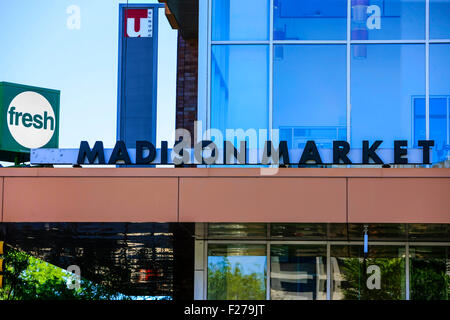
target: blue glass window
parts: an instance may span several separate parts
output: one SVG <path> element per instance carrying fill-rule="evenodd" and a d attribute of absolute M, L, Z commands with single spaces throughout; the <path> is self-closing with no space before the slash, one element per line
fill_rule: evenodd
<path fill-rule="evenodd" d="M 269 64 L 268 60 L 269 52 L 268 46 L 262 45 L 217 45 L 212 47 L 211 74 L 211 128 L 219 129 L 223 131 L 227 129 L 268 129 L 268 109 L 269 81 L 268 77 L 269 73 Z"/>
<path fill-rule="evenodd" d="M 346 40 L 347 12 L 347 0 L 323 0 L 319 1 L 303 0 L 274 0 L 274 40 Z"/>
<path fill-rule="evenodd" d="M 434 163 L 443 161 L 447 158 L 449 150 L 448 142 L 448 112 L 447 107 L 449 103 L 450 95 L 448 96 L 430 96 L 430 139 L 435 141 L 435 145 L 432 149 L 432 156 L 431 161 Z M 416 98 L 414 101 L 414 128 L 415 146 L 418 147 L 417 142 L 426 139 L 426 120 L 425 113 L 426 111 L 425 98 Z"/>
<path fill-rule="evenodd" d="M 425 0 L 351 0 L 352 11 L 351 30 L 351 36 L 352 40 L 384 40 L 407 39 L 425 39 Z"/>
<path fill-rule="evenodd" d="M 212 40 L 222 41 L 231 40 L 269 40 L 269 0 L 214 0 L 212 4 Z"/>
<path fill-rule="evenodd" d="M 291 148 L 303 148 L 307 140 L 315 140 L 318 146 L 331 148 L 333 140 L 346 140 L 346 45 L 275 45 L 274 50 L 274 90 L 273 129 L 280 129 L 280 140 L 286 140 Z"/>
<path fill-rule="evenodd" d="M 361 147 L 362 140 L 383 140 L 382 148 L 393 148 L 393 140 L 408 140 L 408 146 L 412 147 L 414 137 L 412 127 L 414 96 L 425 96 L 425 46 L 417 44 L 373 44 L 369 45 L 353 45 L 351 64 L 351 108 L 352 146 Z"/>
<path fill-rule="evenodd" d="M 414 137 L 414 146 L 418 148 L 418 140 L 426 140 L 426 104 L 425 97 L 413 97 L 414 115 L 414 121 L 413 125 Z"/>
<path fill-rule="evenodd" d="M 435 39 L 450 39 L 450 0 L 430 0 L 430 38 Z"/>
<path fill-rule="evenodd" d="M 431 44 L 430 47 L 430 139 L 435 140 L 435 145 L 432 157 L 432 162 L 440 162 L 450 158 L 450 44 Z"/>

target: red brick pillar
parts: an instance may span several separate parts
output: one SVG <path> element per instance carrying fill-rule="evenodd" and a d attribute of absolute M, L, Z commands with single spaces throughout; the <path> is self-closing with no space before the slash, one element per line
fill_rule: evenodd
<path fill-rule="evenodd" d="M 176 128 L 184 128 L 191 132 L 192 140 L 194 137 L 194 122 L 197 118 L 198 72 L 198 39 L 192 39 L 184 40 L 179 33 L 178 40 L 177 71 L 177 87 L 176 110 Z"/>

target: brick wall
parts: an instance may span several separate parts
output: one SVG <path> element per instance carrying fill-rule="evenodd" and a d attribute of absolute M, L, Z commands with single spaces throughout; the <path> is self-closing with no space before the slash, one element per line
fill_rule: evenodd
<path fill-rule="evenodd" d="M 198 65 L 198 39 L 192 39 L 184 40 L 179 33 L 178 40 L 177 73 L 177 87 L 176 110 L 176 128 L 183 128 L 189 130 L 193 139 L 194 126 L 194 122 L 197 118 L 197 109 Z"/>

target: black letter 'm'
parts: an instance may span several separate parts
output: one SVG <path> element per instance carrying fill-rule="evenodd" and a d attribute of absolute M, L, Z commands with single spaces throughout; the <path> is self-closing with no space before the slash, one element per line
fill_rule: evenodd
<path fill-rule="evenodd" d="M 91 150 L 88 142 L 86 141 L 81 141 L 77 160 L 77 164 L 84 164 L 85 157 L 87 157 L 89 164 L 94 164 L 96 158 L 98 158 L 98 163 L 101 164 L 105 164 L 104 151 L 103 142 L 101 141 L 96 141 L 92 150 Z"/>

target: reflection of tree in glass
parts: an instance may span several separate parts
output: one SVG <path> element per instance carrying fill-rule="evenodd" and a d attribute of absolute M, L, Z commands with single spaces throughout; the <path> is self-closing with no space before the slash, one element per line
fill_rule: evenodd
<path fill-rule="evenodd" d="M 264 300 L 266 297 L 265 287 L 266 283 L 266 271 L 262 274 L 254 272 L 247 274 L 243 274 L 243 269 L 241 263 L 236 263 L 232 268 L 230 261 L 224 257 L 220 262 L 214 263 L 210 263 L 208 269 L 208 299 L 213 300 Z"/>
<path fill-rule="evenodd" d="M 404 258 L 370 258 L 365 260 L 358 258 L 340 258 L 340 266 L 343 278 L 341 285 L 341 289 L 344 295 L 344 299 L 353 300 L 398 300 L 404 298 L 404 291 L 403 287 L 404 279 Z M 370 274 L 367 274 L 367 267 L 371 265 L 376 265 L 380 267 L 381 275 L 381 289 L 368 289 L 367 284 L 367 280 Z"/>
<path fill-rule="evenodd" d="M 446 274 L 446 259 L 428 259 L 426 260 L 412 259 L 411 270 L 412 268 L 411 277 L 411 298 L 414 300 L 449 300 L 450 276 Z"/>
<path fill-rule="evenodd" d="M 10 249 L 5 256 L 5 262 L 6 268 L 4 276 L 6 280 L 2 289 L 0 289 L 0 300 L 30 300 L 34 299 L 43 300 L 67 300 L 71 299 L 78 300 L 93 300 L 126 299 L 126 297 L 106 287 L 98 285 L 81 277 L 80 288 L 72 290 L 67 288 L 68 273 L 64 270 L 55 266 L 16 250 Z"/>

